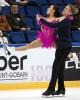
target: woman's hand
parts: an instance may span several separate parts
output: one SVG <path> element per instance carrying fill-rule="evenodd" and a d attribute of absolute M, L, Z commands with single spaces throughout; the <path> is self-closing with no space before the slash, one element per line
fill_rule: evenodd
<path fill-rule="evenodd" d="M 43 17 L 41 15 L 37 14 L 36 16 L 36 20 L 38 21 Z"/>

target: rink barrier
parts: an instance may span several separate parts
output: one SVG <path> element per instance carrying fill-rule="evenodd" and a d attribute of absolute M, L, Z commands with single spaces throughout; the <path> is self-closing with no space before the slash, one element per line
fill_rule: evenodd
<path fill-rule="evenodd" d="M 40 89 L 47 88 L 49 83 L 50 82 L 34 82 L 32 83 L 23 83 L 9 84 L 0 84 L 0 90 L 11 90 L 24 89 Z M 65 81 L 65 87 L 68 88 L 79 88 L 80 86 L 80 81 Z"/>
<path fill-rule="evenodd" d="M 0 83 L 0 90 L 17 90 L 17 89 L 42 89 L 42 88 L 47 88 L 49 84 L 49 82 L 21 82 L 21 83 L 16 83 L 16 82 L 15 83 L 5 83 L 5 82 L 4 83 Z M 66 88 L 77 88 L 80 87 L 80 76 L 79 76 L 79 73 L 80 73 L 80 66 L 77 69 L 74 69 L 75 67 L 74 65 L 72 70 L 69 70 L 70 75 L 68 76 L 68 74 L 66 75 L 66 80 L 68 80 L 68 81 L 65 81 L 65 86 Z M 80 47 L 77 48 L 75 49 L 75 47 L 73 51 L 78 52 L 78 55 L 80 57 L 79 55 L 80 55 L 79 51 L 80 52 Z M 73 73 L 74 70 L 75 74 L 72 74 L 72 76 L 71 76 L 71 73 Z M 72 62 L 69 67 L 72 66 Z M 77 75 L 74 77 L 74 75 Z M 71 80 L 73 80 L 72 82 Z M 12 45 L 11 45 L 12 46 Z M 19 46 L 19 45 L 18 46 Z M 2 82 L 3 82 L 3 81 Z"/>

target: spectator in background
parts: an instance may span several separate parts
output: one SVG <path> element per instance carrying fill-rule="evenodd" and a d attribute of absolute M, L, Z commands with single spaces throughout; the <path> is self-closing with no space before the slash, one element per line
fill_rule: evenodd
<path fill-rule="evenodd" d="M 10 5 L 11 5 L 15 3 L 20 5 L 24 5 L 28 4 L 29 5 L 33 5 L 38 4 L 36 2 L 38 1 L 34 0 L 14 0 L 16 1 L 10 0 L 4 0 Z"/>
<path fill-rule="evenodd" d="M 79 22 L 79 26 L 78 30 L 80 30 L 80 0 L 76 0 L 79 10 L 78 16 Z"/>
<path fill-rule="evenodd" d="M 14 0 L 4 0 L 10 5 L 11 5 L 15 3 Z"/>
<path fill-rule="evenodd" d="M 4 0 L 0 0 L 0 6 L 11 6 Z"/>
<path fill-rule="evenodd" d="M 72 31 L 79 30 L 80 30 L 80 14 L 76 14 L 78 15 L 74 15 L 74 19 L 71 24 L 72 24 Z"/>
<path fill-rule="evenodd" d="M 20 6 L 23 6 L 24 8 L 25 13 L 27 14 L 26 7 L 26 6 L 30 5 L 28 6 L 33 5 L 38 5 L 37 1 L 35 0 L 15 0 L 13 3 L 13 0 L 6 0 L 10 5 L 14 4 L 14 3 Z"/>
<path fill-rule="evenodd" d="M 28 0 L 16 0 L 16 2 L 23 4 L 26 4 L 30 1 Z"/>
<path fill-rule="evenodd" d="M 22 4 L 32 5 L 36 5 L 37 4 L 37 0 L 16 0 L 16 2 L 20 2 Z"/>
<path fill-rule="evenodd" d="M 80 0 L 76 0 L 76 5 L 77 3 L 76 7 L 77 6 L 79 10 L 78 14 L 76 14 L 74 15 L 74 19 L 72 23 L 73 29 L 72 27 L 73 32 L 75 30 L 80 30 Z"/>
<path fill-rule="evenodd" d="M 71 21 L 72 31 L 80 30 L 80 14 L 79 13 L 74 15 L 74 19 Z"/>
<path fill-rule="evenodd" d="M 12 31 L 27 31 L 29 29 L 23 21 L 23 16 L 22 18 L 19 14 L 19 8 L 17 4 L 13 4 L 12 6 L 11 4 L 11 12 L 10 13 L 7 17 L 9 23 L 12 29 Z"/>
<path fill-rule="evenodd" d="M 33 6 L 31 5 L 36 6 L 34 5 L 38 6 L 37 0 L 16 0 L 17 4 L 22 5 L 23 6 L 26 13 L 27 15 L 26 6 Z"/>
<path fill-rule="evenodd" d="M 8 44 L 8 40 L 3 34 L 1 30 L 0 31 L 0 43 L 3 44 L 3 42 L 7 44 Z"/>
<path fill-rule="evenodd" d="M 4 31 L 5 33 L 5 31 L 8 32 L 12 30 L 7 20 L 6 16 L 2 16 L 4 15 L 0 16 L 0 30 Z"/>
<path fill-rule="evenodd" d="M 76 2 L 79 8 L 80 8 L 80 0 L 76 0 Z"/>

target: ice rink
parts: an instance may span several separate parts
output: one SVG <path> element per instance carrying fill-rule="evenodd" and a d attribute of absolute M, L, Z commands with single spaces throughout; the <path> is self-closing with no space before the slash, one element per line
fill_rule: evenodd
<path fill-rule="evenodd" d="M 48 98 L 46 98 L 42 97 L 42 93 L 46 90 L 44 89 L 42 89 L 38 90 L 40 89 L 30 90 L 20 90 L 6 91 L 0 91 L 0 100 L 80 100 L 80 88 L 67 88 L 66 91 L 66 95 L 64 96 L 56 96 Z"/>

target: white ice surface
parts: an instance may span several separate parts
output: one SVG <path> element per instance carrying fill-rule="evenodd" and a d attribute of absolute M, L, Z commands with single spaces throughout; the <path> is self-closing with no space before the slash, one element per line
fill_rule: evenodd
<path fill-rule="evenodd" d="M 12 91 L 0 91 L 0 100 L 80 100 L 80 88 L 67 88 L 66 91 L 66 95 L 64 96 L 55 96 L 50 98 L 46 98 L 42 97 L 42 94 L 45 90 L 46 89 L 42 89 L 38 90 L 40 89 L 30 90 L 18 90 L 14 91 L 16 90 Z"/>

